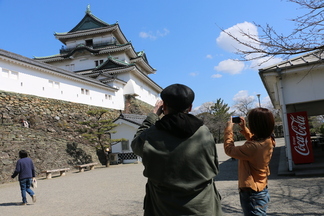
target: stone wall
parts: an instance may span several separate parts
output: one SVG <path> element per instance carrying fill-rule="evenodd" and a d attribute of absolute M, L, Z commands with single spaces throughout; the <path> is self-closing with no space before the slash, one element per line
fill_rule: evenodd
<path fill-rule="evenodd" d="M 82 104 L 73 103 L 27 95 L 0 91 L 0 170 L 1 174 L 0 179 L 0 183 L 12 181 L 10 177 L 14 170 L 16 162 L 18 159 L 18 152 L 23 149 L 28 151 L 35 164 L 37 175 L 44 175 L 39 172 L 46 169 L 53 169 L 67 167 L 74 168 L 74 165 L 89 162 L 99 162 L 98 156 L 95 148 L 88 145 L 86 140 L 83 139 L 77 131 L 80 126 L 78 122 L 87 120 L 87 111 L 98 108 Z M 136 107 L 143 107 L 138 114 L 143 114 L 148 112 L 152 107 L 132 99 L 132 104 L 136 104 Z M 120 111 L 110 110 L 111 118 L 114 119 L 118 117 Z M 21 123 L 21 119 L 26 120 L 29 124 L 29 128 L 23 127 Z"/>

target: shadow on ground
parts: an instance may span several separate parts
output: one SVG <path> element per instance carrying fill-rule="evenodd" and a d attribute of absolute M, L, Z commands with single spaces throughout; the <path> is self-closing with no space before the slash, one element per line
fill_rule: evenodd
<path fill-rule="evenodd" d="M 0 203 L 0 206 L 22 206 L 20 205 L 21 203 L 22 202 L 16 203 L 18 202 L 10 202 L 6 203 Z"/>
<path fill-rule="evenodd" d="M 215 179 L 219 181 L 238 180 L 237 176 L 238 168 L 238 160 L 236 160 L 228 159 L 228 160 L 221 163 L 219 167 L 220 171 L 218 175 L 217 175 Z M 270 168 L 271 176 L 270 174 L 269 179 L 287 178 L 289 176 L 278 176 L 278 169 L 280 158 L 280 154 L 281 148 L 285 148 L 283 147 L 276 147 L 274 150 L 272 158 L 269 166 Z"/>

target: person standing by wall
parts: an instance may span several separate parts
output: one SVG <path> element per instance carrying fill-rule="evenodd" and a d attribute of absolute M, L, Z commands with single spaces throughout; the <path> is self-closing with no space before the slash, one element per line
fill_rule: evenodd
<path fill-rule="evenodd" d="M 158 100 L 152 113 L 150 113 L 139 128 L 131 144 L 134 153 L 142 157 L 142 161 L 144 166 L 144 176 L 148 178 L 146 186 L 146 193 L 144 201 L 144 216 L 189 215 L 198 215 L 205 216 L 209 215 L 218 216 L 222 216 L 221 203 L 220 204 L 221 197 L 217 190 L 213 179 L 217 175 L 219 170 L 218 163 L 218 157 L 214 139 L 208 128 L 204 125 L 202 121 L 189 113 L 192 107 L 192 103 L 194 99 L 194 92 L 187 86 L 180 84 L 174 84 L 165 88 L 161 93 L 162 102 Z M 164 112 L 162 119 L 158 117 Z"/>
<path fill-rule="evenodd" d="M 21 205 L 26 205 L 27 203 L 26 192 L 32 197 L 32 201 L 36 203 L 36 196 L 34 192 L 30 189 L 32 182 L 35 177 L 35 171 L 33 161 L 28 156 L 28 152 L 24 150 L 20 150 L 22 151 L 19 151 L 19 155 L 20 159 L 17 161 L 15 170 L 12 176 L 10 177 L 14 178 L 18 175 L 19 180 L 20 184 L 21 193 L 22 197 L 22 201 Z"/>
<path fill-rule="evenodd" d="M 270 173 L 269 165 L 275 145 L 275 141 L 272 135 L 274 128 L 274 118 L 272 113 L 268 109 L 259 107 L 251 110 L 248 115 L 249 130 L 246 126 L 245 119 L 241 116 L 238 124 L 241 128 L 241 132 L 247 140 L 242 146 L 234 146 L 233 125 L 232 119 L 227 123 L 224 134 L 224 149 L 226 154 L 231 157 L 238 159 L 238 183 L 241 206 L 245 216 L 253 216 L 255 215 L 262 216 L 266 215 L 268 204 L 270 200 L 270 196 L 268 192 L 268 177 Z"/>

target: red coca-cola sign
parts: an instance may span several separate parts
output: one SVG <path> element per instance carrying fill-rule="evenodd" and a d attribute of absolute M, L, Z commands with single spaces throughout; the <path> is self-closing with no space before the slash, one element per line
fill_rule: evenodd
<path fill-rule="evenodd" d="M 311 139 L 310 140 L 310 135 L 308 121 L 307 112 L 298 112 L 294 113 L 287 113 L 290 139 L 291 150 L 293 162 L 296 164 L 309 163 L 314 162 Z"/>

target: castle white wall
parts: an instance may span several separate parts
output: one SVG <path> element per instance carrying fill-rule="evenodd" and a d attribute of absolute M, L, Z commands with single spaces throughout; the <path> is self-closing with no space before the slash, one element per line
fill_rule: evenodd
<path fill-rule="evenodd" d="M 53 62 L 50 62 L 50 64 L 59 68 L 67 70 L 72 72 L 73 71 L 89 70 L 94 68 L 96 67 L 95 62 L 96 61 L 100 61 L 100 60 L 104 61 L 107 59 L 104 57 L 98 58 L 98 57 L 90 55 L 90 54 L 88 51 L 84 50 L 83 52 L 76 55 L 75 55 L 69 60 Z"/>
<path fill-rule="evenodd" d="M 95 61 L 98 61 L 100 64 L 100 61 L 103 62 L 107 60 L 107 56 L 94 56 L 89 54 L 91 53 L 85 50 L 81 52 L 83 53 L 79 53 L 75 55 L 69 60 L 60 61 L 54 62 L 50 62 L 51 65 L 70 71 L 74 71 L 91 70 L 96 67 L 96 65 Z M 128 56 L 123 53 L 118 53 L 110 55 L 120 61 L 127 62 L 128 64 L 129 60 Z"/>
<path fill-rule="evenodd" d="M 128 82 L 132 80 L 135 84 L 135 88 L 136 92 L 134 92 L 138 95 L 136 98 L 153 106 L 154 106 L 156 102 L 159 98 L 159 93 L 151 87 L 141 79 L 133 74 L 129 73 L 120 73 L 122 74 L 118 74 L 118 78 L 125 81 L 126 82 Z M 51 62 L 51 65 L 64 69 L 68 69 L 68 65 L 74 64 L 75 71 L 88 69 L 92 69 L 93 68 L 95 63 L 94 62 L 95 60 L 99 60 L 102 58 L 87 56 L 80 56 L 70 60 L 71 61 L 59 62 Z M 124 58 L 125 56 L 121 54 L 121 58 Z M 89 67 L 89 65 L 93 65 L 93 67 Z M 119 86 L 117 87 L 123 88 L 123 86 Z M 115 85 L 111 83 L 110 83 L 110 85 Z"/>
<path fill-rule="evenodd" d="M 124 108 L 124 99 L 122 87 L 121 85 L 119 86 L 120 90 L 116 92 L 104 87 L 94 85 L 90 83 L 66 76 L 60 75 L 56 72 L 39 68 L 35 66 L 24 64 L 25 63 L 11 61 L 10 63 L 0 58 L 0 88 L 1 90 L 27 94 L 73 102 L 114 109 L 123 110 Z"/>
<path fill-rule="evenodd" d="M 108 34 L 106 35 L 94 37 L 93 36 L 78 38 L 77 40 L 69 41 L 66 42 L 66 48 L 71 49 L 69 48 L 74 48 L 79 45 L 84 45 L 86 44 L 86 40 L 93 40 L 93 44 L 107 43 L 112 43 L 116 40 L 114 36 L 112 34 Z"/>
<path fill-rule="evenodd" d="M 133 74 L 128 74 L 124 73 L 126 74 L 120 74 L 119 77 L 120 79 L 125 80 L 131 80 L 133 81 L 134 89 L 135 93 L 139 96 L 136 96 L 136 99 L 143 101 L 153 106 L 154 106 L 156 102 L 160 97 L 158 92 L 149 86 L 141 79 Z"/>

